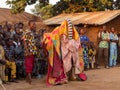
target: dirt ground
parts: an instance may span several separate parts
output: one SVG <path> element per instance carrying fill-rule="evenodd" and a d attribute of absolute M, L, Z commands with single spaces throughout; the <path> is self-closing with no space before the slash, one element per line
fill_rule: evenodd
<path fill-rule="evenodd" d="M 87 73 L 88 80 L 83 82 L 81 81 L 72 81 L 67 84 L 55 86 L 46 87 L 45 83 L 45 79 L 33 79 L 33 81 L 32 85 L 29 85 L 29 84 L 24 81 L 26 80 L 20 81 L 18 82 L 20 83 L 10 83 L 10 85 L 6 85 L 4 86 L 8 89 L 6 90 L 120 90 L 120 67 L 116 67 L 109 69 L 104 69 L 106 68 L 91 70 L 85 71 L 86 75 Z M 4 90 L 1 88 L 0 86 L 0 90 Z"/>

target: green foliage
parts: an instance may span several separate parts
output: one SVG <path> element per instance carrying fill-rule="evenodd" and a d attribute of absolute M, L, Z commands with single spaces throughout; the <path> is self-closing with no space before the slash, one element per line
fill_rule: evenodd
<path fill-rule="evenodd" d="M 53 16 L 52 11 L 53 13 L 52 5 L 50 5 L 50 4 L 43 7 L 43 4 L 38 4 L 34 7 L 36 8 L 31 11 L 38 16 L 41 16 L 43 20 L 44 19 L 47 19 Z"/>
<path fill-rule="evenodd" d="M 53 11 L 53 16 L 57 15 L 61 13 L 68 8 L 69 8 L 69 3 L 65 1 L 59 1 L 61 2 L 57 2 L 54 6 L 53 4 L 53 8 L 52 6 L 54 13 Z"/>
<path fill-rule="evenodd" d="M 20 13 L 24 11 L 27 4 L 27 1 L 25 0 L 11 0 L 13 1 L 7 0 L 6 3 L 9 4 L 12 9 L 11 12 L 17 14 L 15 13 Z"/>
<path fill-rule="evenodd" d="M 30 5 L 34 4 L 38 1 L 42 4 L 44 5 L 42 6 L 45 6 L 49 4 L 49 0 L 8 0 L 6 2 L 9 6 L 10 4 L 11 10 L 12 8 L 11 12 L 15 14 L 17 13 L 21 13 L 21 12 L 25 11 L 25 7 L 28 5 Z"/>
<path fill-rule="evenodd" d="M 88 11 L 88 12 L 99 11 L 107 10 L 120 9 L 120 0 L 115 0 L 117 1 L 111 0 L 61 0 L 54 5 L 50 5 L 49 2 L 49 0 L 7 0 L 7 4 L 9 4 L 10 5 L 12 9 L 12 13 L 20 13 L 24 11 L 26 6 L 29 5 L 36 3 L 36 1 L 39 1 L 39 5 L 38 3 L 35 7 L 36 8 L 32 10 L 34 14 L 38 15 L 42 17 L 44 19 L 51 18 L 49 17 L 55 16 L 62 13 L 76 13 Z"/>
<path fill-rule="evenodd" d="M 83 11 L 83 7 L 79 5 L 71 4 L 69 4 L 69 8 L 68 8 L 63 12 L 68 13 L 75 13 L 82 12 Z"/>
<path fill-rule="evenodd" d="M 116 9 L 120 9 L 120 0 L 116 0 L 116 2 L 114 2 L 114 8 Z"/>

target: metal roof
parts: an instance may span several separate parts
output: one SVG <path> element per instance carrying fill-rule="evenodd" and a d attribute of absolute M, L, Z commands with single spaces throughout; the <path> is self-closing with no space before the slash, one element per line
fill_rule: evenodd
<path fill-rule="evenodd" d="M 36 21 L 41 22 L 42 20 L 41 21 L 40 17 L 35 16 L 31 14 L 25 12 L 18 14 L 11 14 L 11 13 L 10 9 L 2 8 L 0 8 L 0 23 L 7 21 L 12 22 L 20 22 L 18 21 L 24 22 L 28 21 L 32 19 L 34 19 Z"/>
<path fill-rule="evenodd" d="M 60 23 L 66 19 L 66 18 L 70 18 L 71 19 L 73 24 L 75 25 L 82 24 L 86 24 L 97 25 L 101 25 L 106 23 L 110 21 L 120 15 L 120 10 L 114 10 L 112 11 L 106 11 L 92 12 L 87 12 L 79 13 L 65 14 L 61 14 L 52 18 L 45 20 L 44 21 L 45 24 L 48 25 L 57 25 L 62 24 Z"/>

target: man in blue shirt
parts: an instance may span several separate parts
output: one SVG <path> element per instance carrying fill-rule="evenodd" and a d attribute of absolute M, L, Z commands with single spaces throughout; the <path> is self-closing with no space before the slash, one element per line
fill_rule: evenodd
<path fill-rule="evenodd" d="M 116 66 L 117 54 L 117 47 L 118 37 L 116 33 L 115 34 L 115 30 L 113 26 L 111 29 L 110 36 L 110 51 L 109 64 L 110 67 L 115 66 Z"/>

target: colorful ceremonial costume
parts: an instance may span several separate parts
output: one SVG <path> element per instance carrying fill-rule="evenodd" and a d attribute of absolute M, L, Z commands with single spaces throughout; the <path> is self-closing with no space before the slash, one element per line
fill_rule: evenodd
<path fill-rule="evenodd" d="M 83 60 L 80 60 L 79 56 L 79 52 L 80 48 L 79 50 L 80 45 L 79 40 L 79 35 L 73 25 L 72 30 L 73 31 L 68 30 L 69 27 L 67 26 L 69 25 L 67 20 L 65 20 L 61 25 L 61 26 L 56 28 L 50 33 L 45 34 L 44 37 L 44 41 L 46 45 L 47 43 L 47 47 L 46 48 L 49 54 L 48 63 L 48 70 L 47 81 L 47 85 L 51 85 L 51 84 L 53 85 L 61 83 L 66 81 L 67 79 L 66 71 L 67 73 L 71 68 L 72 64 L 71 66 L 71 56 L 73 59 L 73 61 L 77 61 L 76 64 L 74 64 L 76 68 L 76 74 L 77 74 L 83 71 L 83 68 L 81 67 L 84 67 Z M 65 41 L 68 39 L 68 41 L 66 45 L 65 42 L 61 41 L 61 37 L 64 35 L 68 38 Z M 71 35 L 69 34 L 67 33 L 71 33 Z M 64 44 L 65 46 L 65 47 L 63 46 Z M 77 43 L 78 41 L 78 45 Z"/>

